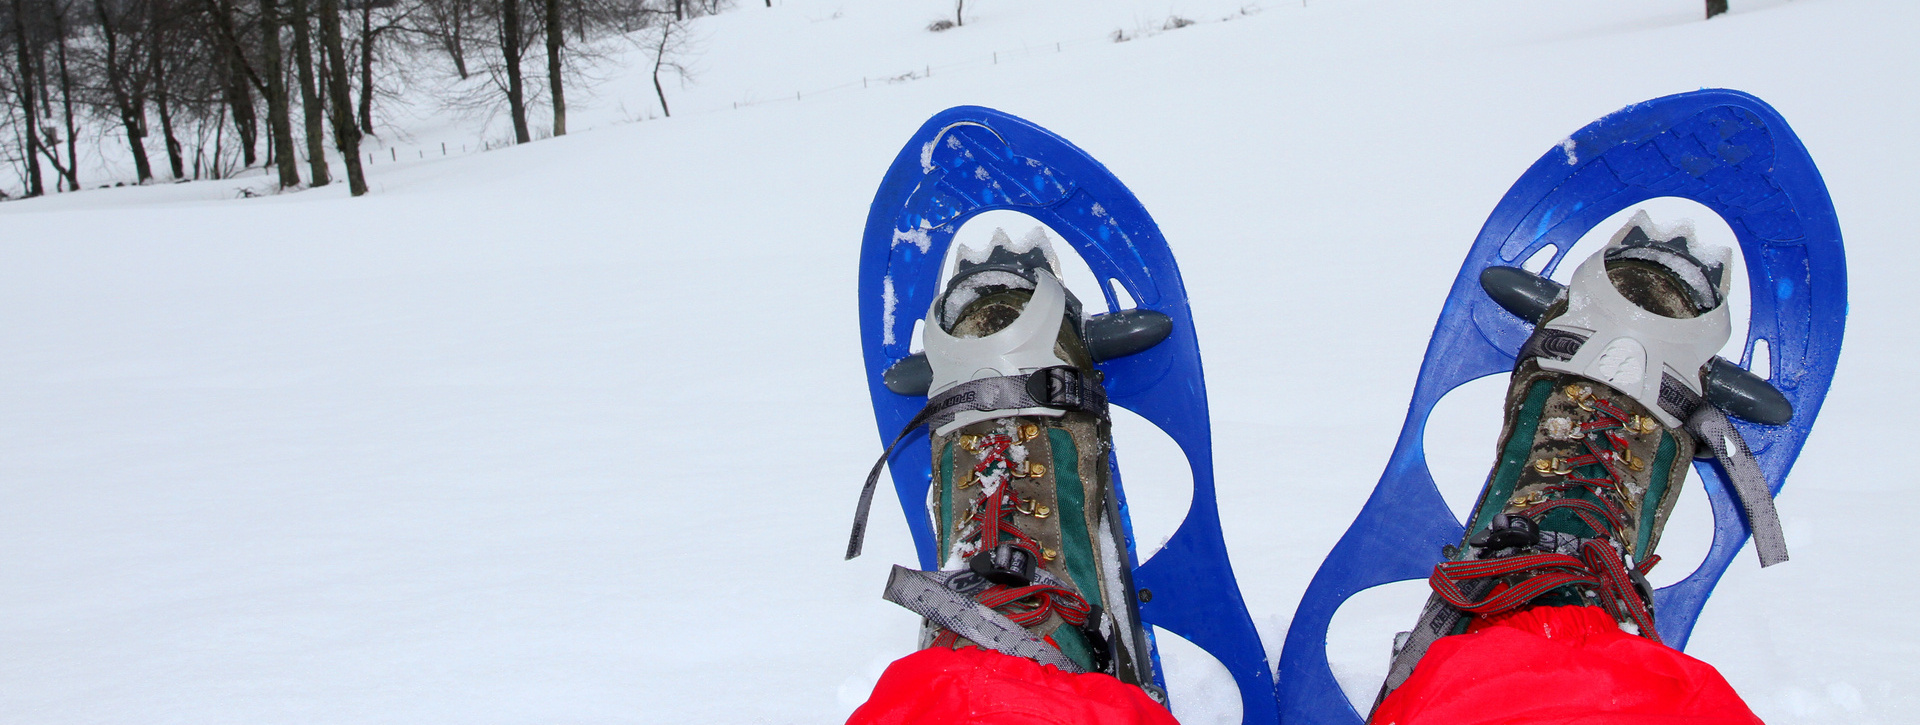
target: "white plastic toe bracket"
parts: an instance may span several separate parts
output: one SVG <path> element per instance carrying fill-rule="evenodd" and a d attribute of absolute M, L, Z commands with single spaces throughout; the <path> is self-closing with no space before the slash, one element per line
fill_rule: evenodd
<path fill-rule="evenodd" d="M 1046 270 L 1034 270 L 1036 286 L 1031 299 L 1015 322 L 990 335 L 977 338 L 961 338 L 946 334 L 931 311 L 923 332 L 925 353 L 932 371 L 930 397 L 962 383 L 984 378 L 1023 375 L 1042 368 L 1070 365 L 1054 353 L 1067 305 L 1065 290 L 1055 277 Z M 1012 410 L 960 412 L 953 421 L 935 430 L 936 435 L 979 421 L 1012 416 L 1036 416 L 1059 417 L 1064 411 L 1050 408 L 1024 408 Z"/>
<path fill-rule="evenodd" d="M 1679 427 L 1685 422 L 1675 418 L 1660 405 L 1659 394 L 1663 376 L 1670 374 L 1696 394 L 1701 394 L 1700 369 L 1727 341 L 1731 332 L 1729 313 L 1724 303 L 1700 316 L 1686 319 L 1669 318 L 1641 308 L 1618 292 L 1607 275 L 1603 250 L 1589 257 L 1577 268 L 1568 289 L 1568 312 L 1545 324 L 1548 328 L 1580 334 L 1587 338 L 1576 353 L 1565 362 L 1545 357 L 1538 358 L 1540 368 L 1579 375 L 1606 384 L 1634 398 L 1669 427 Z"/>

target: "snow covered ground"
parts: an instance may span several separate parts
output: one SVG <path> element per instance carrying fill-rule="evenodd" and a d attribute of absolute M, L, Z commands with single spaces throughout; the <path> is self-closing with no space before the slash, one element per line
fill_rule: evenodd
<path fill-rule="evenodd" d="M 579 133 L 508 150 L 371 166 L 373 195 L 349 200 L 343 187 L 237 200 L 261 178 L 84 192 L 0 207 L 0 721 L 28 723 L 836 722 L 860 702 L 883 665 L 913 647 L 914 615 L 877 599 L 888 565 L 914 558 L 890 493 L 882 493 L 864 559 L 839 561 L 857 484 L 878 450 L 863 385 L 854 311 L 854 261 L 872 188 L 906 136 L 931 113 L 959 103 L 996 106 L 1046 125 L 1104 160 L 1148 206 L 1180 255 L 1207 361 L 1224 527 L 1243 589 L 1273 656 L 1312 571 L 1364 500 L 1391 448 L 1440 301 L 1484 216 L 1522 169 L 1572 130 L 1627 103 L 1707 86 L 1745 89 L 1783 112 L 1822 167 L 1851 250 L 1852 317 L 1838 375 L 1820 422 L 1779 502 L 1794 560 L 1764 572 L 1744 553 L 1709 604 L 1688 651 L 1716 665 L 1769 723 L 1905 722 L 1920 708 L 1914 557 L 1899 541 L 1920 512 L 1901 451 L 1916 431 L 1910 279 L 1920 263 L 1906 217 L 1914 195 L 1918 7 L 1903 0 L 1734 0 L 1731 15 L 1702 23 L 1698 0 L 1261 0 L 974 0 L 966 27 L 931 35 L 923 27 L 952 9 L 944 0 L 793 0 L 701 20 L 706 52 L 672 119 L 617 124 L 653 106 L 651 85 L 637 70 L 609 78 L 572 117 Z M 1384 670 L 1385 634 L 1411 621 L 1415 590 L 1371 592 L 1343 612 L 1330 649 L 1351 689 Z M 1185 502 L 1145 480 L 1177 477 L 1145 431 L 1120 431 L 1145 550 L 1173 529 Z M 1176 701 L 1188 725 L 1234 719 L 1232 687 L 1172 643 Z M 1493 386 L 1474 385 L 1448 404 L 1457 480 L 1478 478 Z M 478 119 L 413 119 L 412 143 L 488 137 Z M 1690 540 L 1683 514 L 1669 531 L 1664 577 L 1685 573 Z M 1198 23 L 1160 32 L 1174 14 Z"/>

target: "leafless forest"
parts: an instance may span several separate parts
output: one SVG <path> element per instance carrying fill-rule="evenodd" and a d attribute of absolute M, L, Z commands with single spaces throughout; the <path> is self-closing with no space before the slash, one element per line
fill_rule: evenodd
<path fill-rule="evenodd" d="M 515 144 L 566 132 L 566 93 L 591 66 L 597 43 L 619 35 L 650 52 L 655 70 L 674 67 L 685 20 L 719 11 L 728 0 L 0 0 L 0 130 L 0 159 L 18 175 L 10 192 L 32 196 L 118 183 L 145 183 L 225 177 L 247 168 L 261 168 L 282 187 L 325 185 L 344 177 L 356 194 L 364 193 L 360 145 L 365 136 L 381 134 L 381 105 L 423 85 L 413 82 L 422 74 L 475 82 L 436 85 L 464 89 L 433 102 L 475 108 L 500 108 L 511 117 Z M 82 163 L 90 143 L 96 152 L 130 156 L 134 178 L 86 178 Z"/>

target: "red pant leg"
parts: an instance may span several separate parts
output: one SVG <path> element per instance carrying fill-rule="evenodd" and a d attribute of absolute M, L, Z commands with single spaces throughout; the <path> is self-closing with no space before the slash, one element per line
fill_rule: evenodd
<path fill-rule="evenodd" d="M 1404 685 L 1391 694 L 1374 715 L 1373 725 L 1615 724 L 1652 723 L 1700 725 L 1756 725 L 1761 723 L 1714 668 L 1671 648 L 1622 631 L 1609 615 L 1594 607 L 1537 607 L 1477 622 L 1471 632 L 1437 640 Z"/>
<path fill-rule="evenodd" d="M 937 648 L 920 651 L 892 663 L 882 675 L 868 701 L 851 715 L 849 725 L 1178 725 L 1169 712 L 1139 689 L 1104 674 L 1073 674 L 1023 658 L 975 648 L 955 650 Z"/>

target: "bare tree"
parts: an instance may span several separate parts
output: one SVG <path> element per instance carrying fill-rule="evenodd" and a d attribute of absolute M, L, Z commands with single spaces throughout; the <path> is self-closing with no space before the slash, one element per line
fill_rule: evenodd
<path fill-rule="evenodd" d="M 290 102 L 281 53 L 280 38 L 281 22 L 276 0 L 259 0 L 262 50 L 263 48 L 270 130 L 279 186 L 283 189 L 299 185 L 300 179 L 297 171 L 290 116 Z"/>
<path fill-rule="evenodd" d="M 566 106 L 564 98 L 563 77 L 563 68 L 561 54 L 563 45 L 562 24 L 560 0 L 544 0 L 544 21 L 553 124 L 552 135 L 557 136 L 566 135 Z"/>
<path fill-rule="evenodd" d="M 34 72 L 33 53 L 27 29 L 30 22 L 23 0 L 11 0 L 13 33 L 15 42 L 17 71 L 16 91 L 25 124 L 23 130 L 26 177 L 26 196 L 30 197 L 44 195 L 44 189 L 39 162 L 41 140 L 37 124 L 38 117 L 34 94 Z"/>
<path fill-rule="evenodd" d="M 348 0 L 6 0 L 0 3 L 0 48 L 14 46 L 0 63 L 0 163 L 17 169 L 26 194 L 48 193 L 42 170 L 49 163 L 58 174 L 55 190 L 78 189 L 78 150 L 86 139 L 110 137 L 127 150 L 107 156 L 129 159 L 138 183 L 154 178 L 149 136 L 163 136 L 172 178 L 219 178 L 259 163 L 258 146 L 283 188 L 300 184 L 299 155 L 304 151 L 314 187 L 335 180 L 324 137 L 332 132 L 354 194 L 366 193 L 360 148 L 372 128 L 375 102 L 392 94 L 388 83 L 408 80 L 409 67 L 392 49 L 403 47 L 447 56 L 462 79 L 476 72 L 491 76 L 493 84 L 460 84 L 472 103 L 511 110 L 516 143 L 533 140 L 528 114 L 543 101 L 551 106 L 554 136 L 567 133 L 568 91 L 578 94 L 602 56 L 597 41 L 611 35 L 625 36 L 651 60 L 650 74 L 664 115 L 671 112 L 664 85 L 675 72 L 686 80 L 690 19 L 718 11 L 726 0 Z M 528 86 L 523 61 L 538 41 L 545 44 L 547 83 Z M 498 35 L 475 31 L 497 23 Z M 304 150 L 294 135 L 304 126 Z M 358 32 L 343 26 L 357 20 Z"/>
<path fill-rule="evenodd" d="M 145 3 L 147 14 L 145 24 L 148 55 L 148 66 L 152 75 L 152 95 L 160 120 L 172 178 L 181 179 L 186 177 L 182 145 L 175 132 L 173 121 L 173 107 L 168 73 L 167 40 L 174 24 L 173 14 L 177 9 L 167 0 L 149 0 Z"/>
<path fill-rule="evenodd" d="M 231 0 L 205 0 L 205 4 L 217 32 L 227 71 L 225 87 L 225 98 L 231 111 L 236 133 L 241 144 L 245 166 L 251 166 L 257 162 L 255 149 L 258 127 L 258 121 L 251 87 L 262 85 L 247 60 L 235 21 Z"/>
<path fill-rule="evenodd" d="M 69 28 L 67 20 L 69 5 L 57 2 L 52 7 L 52 25 L 64 119 L 66 162 L 62 165 L 54 139 L 49 139 L 49 160 L 61 176 L 67 191 L 79 190 L 79 183 L 77 176 L 77 141 L 78 129 L 75 123 L 73 92 L 74 84 L 68 61 L 68 40 Z"/>
<path fill-rule="evenodd" d="M 420 24 L 413 30 L 430 39 L 449 57 L 460 80 L 466 80 L 470 75 L 466 54 L 468 29 L 474 10 L 470 0 L 424 0 Z"/>
<path fill-rule="evenodd" d="M 359 155 L 360 129 L 355 123 L 348 83 L 348 72 L 343 45 L 339 0 L 319 0 L 321 40 L 326 58 L 326 72 L 332 108 L 331 115 L 336 147 L 342 153 L 347 172 L 351 196 L 364 195 L 367 190 Z"/>
<path fill-rule="evenodd" d="M 373 120 L 373 103 L 377 92 L 375 68 L 377 55 L 384 39 L 406 22 L 415 6 L 409 5 L 392 12 L 383 13 L 379 22 L 375 22 L 374 10 L 377 0 L 360 0 L 360 26 L 358 52 L 360 83 L 357 109 L 360 126 L 364 134 L 375 135 Z M 395 8 L 395 3 L 387 1 L 386 6 Z"/>
<path fill-rule="evenodd" d="M 359 127 L 364 135 L 374 135 L 372 119 L 372 101 L 374 93 L 373 64 L 375 49 L 379 38 L 373 26 L 372 15 L 374 4 L 373 0 L 359 0 L 360 22 L 358 53 L 360 74 L 359 99 L 357 106 Z"/>
<path fill-rule="evenodd" d="M 292 0 L 293 53 L 301 95 L 305 138 L 312 188 L 330 184 L 330 171 L 325 157 L 323 120 L 324 108 L 316 89 L 313 62 L 313 52 L 310 39 L 311 29 L 308 8 L 309 0 Z"/>
<path fill-rule="evenodd" d="M 647 44 L 631 34 L 648 29 L 665 12 L 662 0 L 543 0 L 490 0 L 479 5 L 472 18 L 499 31 L 488 37 L 468 37 L 463 47 L 467 72 L 487 75 L 492 82 L 484 87 L 466 86 L 445 102 L 451 107 L 502 112 L 514 121 L 515 143 L 525 142 L 549 129 L 554 136 L 567 133 L 569 85 L 577 87 L 583 77 L 590 78 L 593 64 L 606 58 L 593 41 L 605 35 L 621 36 L 643 50 Z M 406 34 L 437 50 L 444 50 L 448 31 L 444 16 L 451 11 L 442 4 L 460 0 L 421 0 L 423 5 Z M 527 57 L 542 40 L 547 49 L 546 81 L 543 85 L 528 77 Z M 552 126 L 534 127 L 531 118 L 543 101 L 552 110 Z M 483 46 L 488 50 L 484 55 L 476 51 Z M 518 22 L 507 22 L 510 14 Z M 570 42 L 569 33 L 579 40 Z"/>
<path fill-rule="evenodd" d="M 145 74 L 140 72 L 141 50 L 138 46 L 137 29 L 140 24 L 131 15 L 134 10 L 125 3 L 95 0 L 96 17 L 104 46 L 101 65 L 105 75 L 104 79 L 135 163 L 137 182 L 144 183 L 152 178 L 151 166 L 144 144 L 146 134 L 145 115 Z"/>
<path fill-rule="evenodd" d="M 516 143 L 528 143 L 531 139 L 527 119 L 521 70 L 522 42 L 523 29 L 519 12 L 518 0 L 500 0 L 500 32 L 501 50 L 506 72 L 506 91 L 515 132 Z"/>
<path fill-rule="evenodd" d="M 681 20 L 659 22 L 651 29 L 643 47 L 649 55 L 652 62 L 651 76 L 664 116 L 670 117 L 670 111 L 661 80 L 662 71 L 671 71 L 683 79 L 688 76 L 689 70 L 680 59 L 689 46 L 687 24 Z"/>

